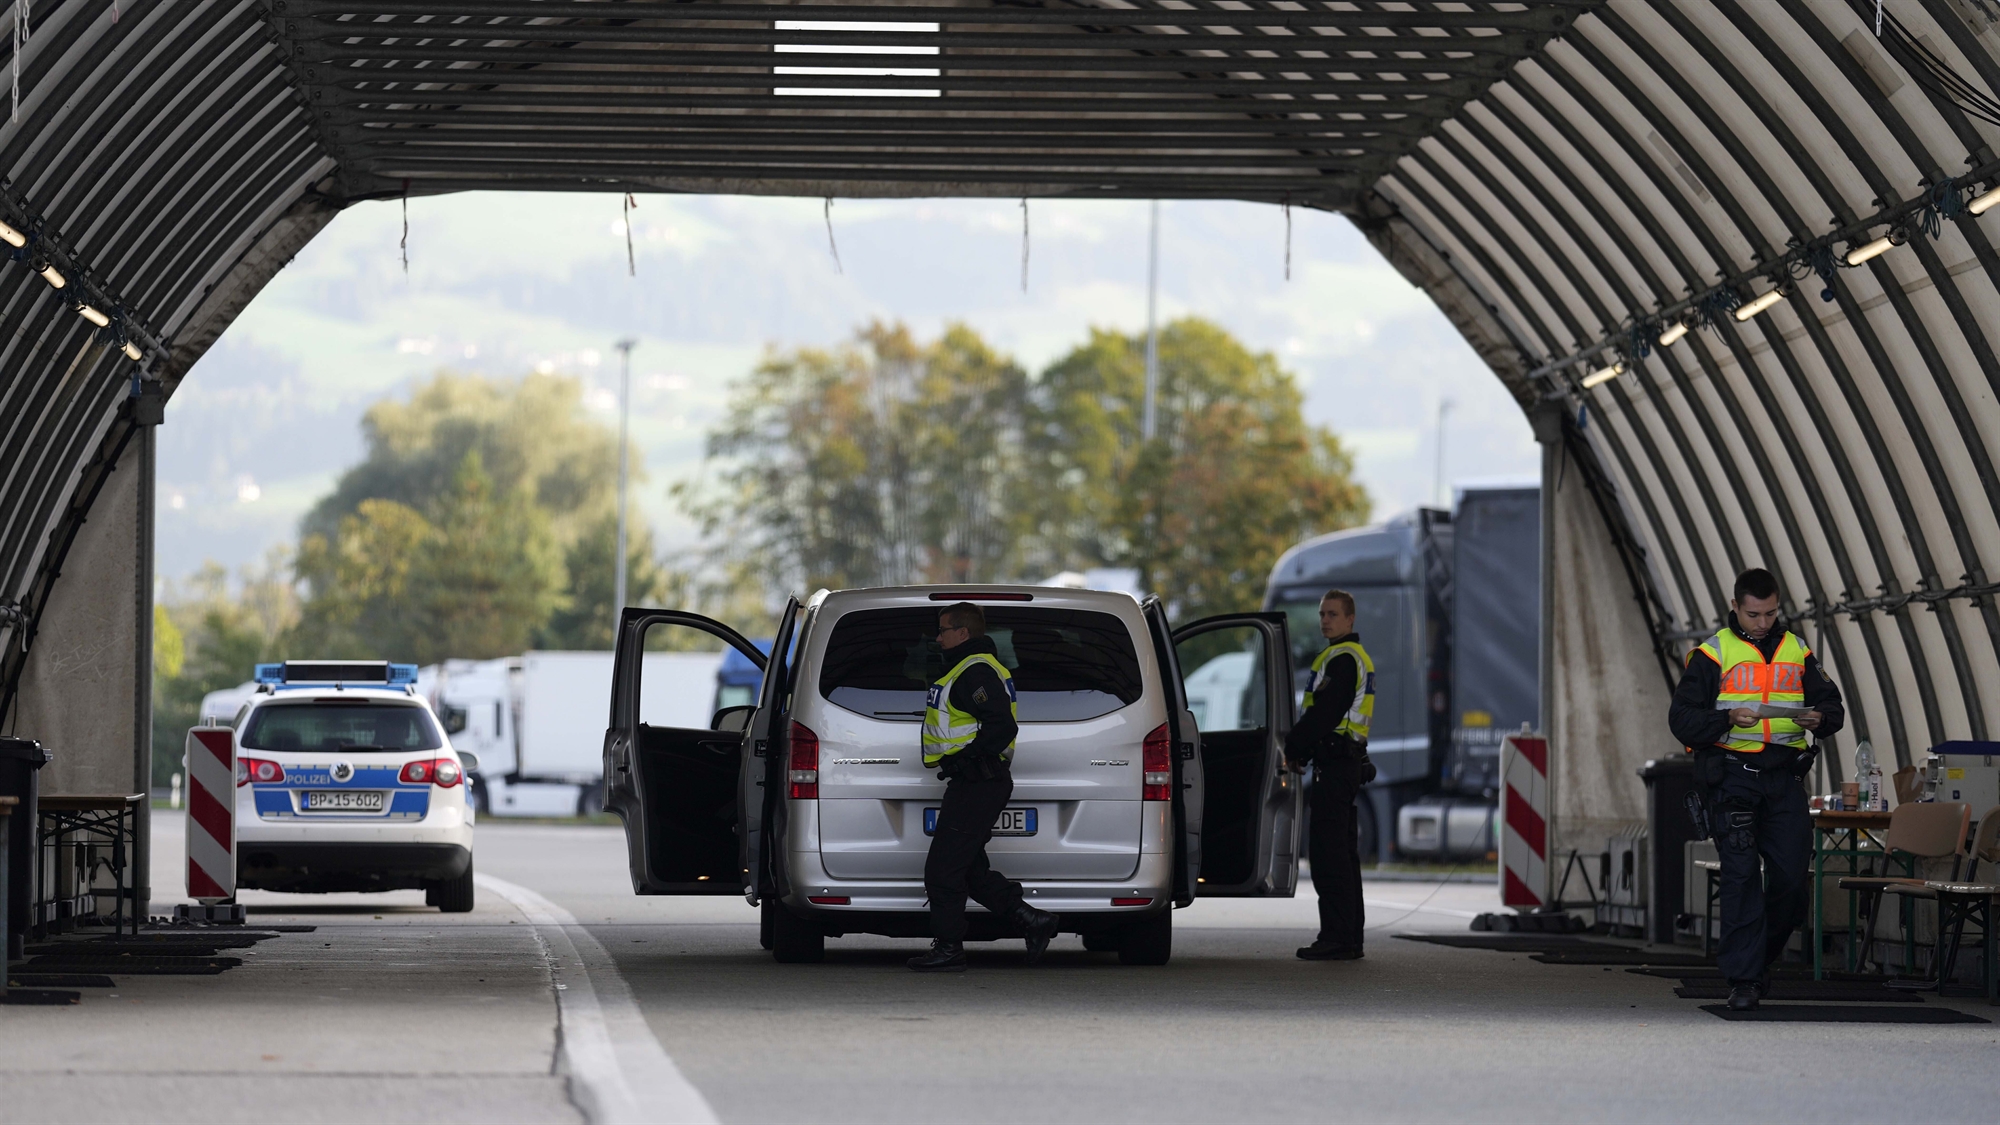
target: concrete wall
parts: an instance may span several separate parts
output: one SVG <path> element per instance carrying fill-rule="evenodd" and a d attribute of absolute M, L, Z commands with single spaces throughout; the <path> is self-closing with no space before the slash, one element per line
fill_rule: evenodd
<path fill-rule="evenodd" d="M 99 494 L 73 544 L 46 607 L 22 679 L 12 733 L 39 741 L 55 755 L 39 779 L 42 793 L 126 794 L 147 791 L 150 785 L 153 431 L 146 427 L 135 436 Z M 142 810 L 140 853 L 135 864 L 143 888 L 147 870 L 146 817 Z"/>
<path fill-rule="evenodd" d="M 1649 759 L 1682 753 L 1667 727 L 1669 693 L 1626 571 L 1578 468 L 1559 453 L 1545 458 L 1546 593 L 1550 595 L 1545 660 L 1545 710 L 1551 742 L 1551 879 L 1557 877 L 1569 848 L 1592 854 L 1602 851 L 1609 834 L 1644 821 L 1644 785 L 1635 772 Z"/>

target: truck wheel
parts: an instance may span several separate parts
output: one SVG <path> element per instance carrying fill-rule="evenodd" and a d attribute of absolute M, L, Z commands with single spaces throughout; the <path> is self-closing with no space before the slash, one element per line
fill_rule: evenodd
<path fill-rule="evenodd" d="M 471 912 L 475 905 L 474 871 L 470 860 L 465 871 L 458 877 L 429 884 L 426 888 L 426 904 L 436 906 L 444 913 L 460 913 Z"/>
<path fill-rule="evenodd" d="M 760 946 L 768 951 L 774 948 L 774 913 L 778 908 L 774 899 L 767 897 L 760 902 Z"/>
<path fill-rule="evenodd" d="M 1118 950 L 1120 962 L 1127 965 L 1166 965 L 1170 959 L 1172 946 L 1172 908 L 1161 910 L 1153 917 L 1124 928 L 1119 934 Z"/>
<path fill-rule="evenodd" d="M 808 921 L 799 918 L 774 900 L 771 904 L 771 950 L 776 962 L 784 964 L 821 963 L 824 959 L 824 933 Z"/>

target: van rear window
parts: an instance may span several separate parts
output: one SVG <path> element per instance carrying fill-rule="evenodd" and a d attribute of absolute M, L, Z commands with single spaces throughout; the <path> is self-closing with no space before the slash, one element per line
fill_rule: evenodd
<path fill-rule="evenodd" d="M 307 703 L 272 703 L 254 710 L 238 739 L 244 748 L 272 751 L 347 752 L 429 750 L 442 748 L 443 742 L 428 711 L 420 706 L 388 703 L 319 701 Z"/>
<path fill-rule="evenodd" d="M 1112 614 L 1067 609 L 988 606 L 988 636 L 994 641 L 1000 661 L 1014 677 L 1021 722 L 1080 721 L 1106 715 L 1140 699 L 1142 689 L 1138 658 L 1127 625 Z M 834 625 L 822 662 L 819 691 L 826 699 L 846 709 L 883 720 L 920 722 L 928 686 L 947 671 L 936 642 L 937 606 L 856 611 L 842 616 Z"/>

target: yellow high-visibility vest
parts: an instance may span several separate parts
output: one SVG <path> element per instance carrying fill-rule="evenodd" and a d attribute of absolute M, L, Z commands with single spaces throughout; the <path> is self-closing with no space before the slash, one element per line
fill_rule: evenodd
<path fill-rule="evenodd" d="M 1787 630 L 1769 661 L 1756 645 L 1742 638 L 1732 629 L 1726 627 L 1695 650 L 1715 661 L 1721 673 L 1716 708 L 1722 710 L 1762 703 L 1804 706 L 1803 674 L 1811 651 L 1796 635 Z M 1792 718 L 1767 718 L 1750 728 L 1733 728 L 1717 745 L 1737 753 L 1760 753 L 1769 745 L 1793 747 L 1805 745 L 1809 733 Z"/>
<path fill-rule="evenodd" d="M 1019 720 L 1016 691 L 1010 671 L 991 653 L 976 653 L 963 659 L 942 678 L 930 687 L 922 733 L 922 753 L 925 767 L 934 767 L 947 756 L 958 752 L 971 742 L 978 732 L 981 723 L 976 717 L 955 707 L 950 700 L 951 689 L 956 680 L 971 666 L 982 663 L 990 666 L 997 672 L 1006 690 L 1011 713 Z M 1011 740 L 999 755 L 1003 762 L 1010 761 L 1014 751 L 1014 744 Z"/>
<path fill-rule="evenodd" d="M 1371 727 L 1375 693 L 1375 667 L 1359 640 L 1330 644 L 1311 664 L 1313 686 L 1317 686 L 1327 664 L 1338 655 L 1349 654 L 1355 658 L 1358 670 L 1353 696 L 1347 703 L 1346 711 L 1335 731 L 1365 745 Z M 1308 690 L 1304 697 L 1304 705 L 1308 710 L 1316 704 L 1315 692 Z"/>

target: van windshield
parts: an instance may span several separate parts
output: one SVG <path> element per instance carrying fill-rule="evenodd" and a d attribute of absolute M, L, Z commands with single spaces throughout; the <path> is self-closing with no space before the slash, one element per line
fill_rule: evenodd
<path fill-rule="evenodd" d="M 1020 722 L 1080 721 L 1102 716 L 1138 700 L 1142 693 L 1139 663 L 1128 627 L 1117 617 L 1106 613 L 1051 608 L 987 607 L 988 634 L 1014 679 Z M 947 671 L 935 640 L 938 606 L 854 611 L 837 620 L 826 646 L 820 677 L 820 694 L 842 708 L 883 720 L 921 722 L 928 686 Z"/>
<path fill-rule="evenodd" d="M 244 748 L 272 751 L 347 752 L 429 750 L 442 748 L 443 741 L 428 711 L 421 706 L 389 703 L 317 700 L 299 703 L 274 703 L 255 709 L 238 740 Z"/>

